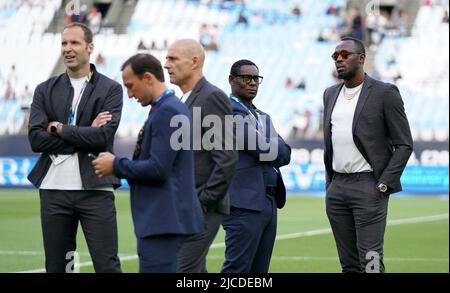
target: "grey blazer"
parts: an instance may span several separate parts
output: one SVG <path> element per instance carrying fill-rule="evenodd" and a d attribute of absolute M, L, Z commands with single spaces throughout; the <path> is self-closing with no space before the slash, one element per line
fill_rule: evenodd
<path fill-rule="evenodd" d="M 372 167 L 374 171 L 375 178 L 388 186 L 388 193 L 394 193 L 402 190 L 400 178 L 403 171 L 413 150 L 413 142 L 403 102 L 398 88 L 394 85 L 382 82 L 365 75 L 365 79 L 357 105 L 354 113 L 352 129 L 354 143 L 362 155 Z M 331 115 L 343 83 L 328 87 L 324 93 L 324 136 L 325 144 L 324 159 L 326 171 L 326 186 L 328 187 L 333 177 L 332 161 L 333 153 L 331 135 Z"/>
<path fill-rule="evenodd" d="M 209 211 L 211 209 L 223 214 L 228 214 L 230 209 L 230 203 L 228 191 L 234 172 L 237 161 L 237 151 L 233 150 L 225 150 L 225 143 L 222 138 L 221 145 L 223 150 L 205 150 L 203 144 L 200 150 L 194 150 L 195 172 L 195 185 L 201 202 Z M 207 115 L 217 115 L 220 119 L 223 125 L 225 125 L 225 115 L 233 115 L 231 104 L 229 99 L 223 91 L 210 83 L 203 77 L 194 87 L 186 103 L 193 116 L 194 129 L 200 124 Z M 201 127 L 201 137 L 196 137 L 194 131 L 194 140 L 201 139 L 210 127 Z M 201 116 L 195 114 L 201 109 Z M 223 128 L 222 134 L 225 133 Z"/>

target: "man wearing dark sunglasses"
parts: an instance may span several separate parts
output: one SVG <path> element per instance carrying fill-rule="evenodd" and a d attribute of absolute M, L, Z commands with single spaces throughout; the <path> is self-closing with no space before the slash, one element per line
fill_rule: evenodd
<path fill-rule="evenodd" d="M 230 214 L 224 216 L 223 225 L 226 232 L 225 241 L 226 246 L 224 263 L 221 271 L 227 273 L 268 273 L 270 261 L 275 240 L 277 224 L 277 208 L 282 208 L 285 203 L 286 192 L 279 168 L 289 163 L 291 149 L 277 133 L 273 127 L 270 117 L 258 109 L 253 104 L 253 100 L 256 96 L 263 77 L 259 75 L 258 67 L 251 60 L 239 60 L 233 64 L 229 77 L 232 93 L 230 97 L 236 122 L 236 139 L 239 151 L 238 160 L 235 173 L 229 189 L 230 199 Z M 274 155 L 270 159 L 262 155 L 275 149 Z M 262 146 L 261 141 L 268 142 L 268 148 Z M 252 144 L 254 138 L 258 140 L 257 144 Z M 243 116 L 242 120 L 236 119 Z M 248 117 L 247 123 L 243 122 Z M 242 132 L 242 136 L 237 133 Z"/>
<path fill-rule="evenodd" d="M 383 253 L 383 245 L 389 195 L 402 190 L 400 177 L 412 152 L 413 144 L 409 125 L 400 93 L 396 86 L 373 79 L 364 73 L 365 49 L 361 41 L 351 38 L 343 38 L 332 55 L 338 75 L 344 82 L 326 89 L 324 93 L 324 140 L 325 144 L 324 159 L 326 171 L 326 210 L 333 232 L 343 272 L 384 272 Z"/>

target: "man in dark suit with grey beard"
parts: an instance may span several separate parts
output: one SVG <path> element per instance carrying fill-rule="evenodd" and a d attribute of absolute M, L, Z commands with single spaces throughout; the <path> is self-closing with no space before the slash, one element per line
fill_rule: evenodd
<path fill-rule="evenodd" d="M 225 115 L 232 115 L 231 103 L 224 92 L 207 81 L 204 77 L 202 71 L 205 58 L 204 48 L 196 41 L 191 39 L 184 39 L 176 42 L 169 48 L 166 59 L 165 67 L 168 71 L 171 83 L 179 86 L 183 93 L 181 100 L 187 105 L 193 116 L 194 137 L 193 139 L 195 167 L 195 184 L 205 216 L 205 231 L 189 237 L 180 250 L 178 260 L 178 272 L 193 273 L 207 272 L 206 267 L 206 256 L 222 222 L 223 215 L 229 213 L 230 207 L 228 190 L 234 171 L 237 160 L 237 152 L 233 150 L 225 150 L 225 137 L 215 137 L 216 141 L 212 143 L 219 147 L 206 148 L 202 141 L 202 136 L 211 128 L 200 126 L 205 116 L 212 115 L 219 118 L 224 128 L 225 124 Z M 195 128 L 201 129 L 201 137 L 196 136 Z"/>
<path fill-rule="evenodd" d="M 365 49 L 361 41 L 351 38 L 343 38 L 332 55 L 339 78 L 345 81 L 324 90 L 324 136 L 325 146 L 324 159 L 326 171 L 326 210 L 334 235 L 343 272 L 384 272 L 383 253 L 383 245 L 388 206 L 389 195 L 402 190 L 400 178 L 413 149 L 413 143 L 409 125 L 400 93 L 396 86 L 373 79 L 364 73 Z"/>

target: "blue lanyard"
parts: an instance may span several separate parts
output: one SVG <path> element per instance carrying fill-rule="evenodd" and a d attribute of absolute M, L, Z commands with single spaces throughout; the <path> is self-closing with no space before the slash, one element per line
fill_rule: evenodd
<path fill-rule="evenodd" d="M 75 119 L 77 112 L 78 107 L 83 94 L 92 76 L 93 72 L 90 72 L 87 78 L 83 84 L 78 97 L 75 104 L 75 107 L 72 109 L 71 110 L 68 123 L 70 125 L 75 125 L 76 122 Z"/>
<path fill-rule="evenodd" d="M 166 89 L 161 95 L 152 102 L 150 103 L 151 107 L 150 111 L 149 112 L 149 116 L 151 112 L 155 111 L 157 107 L 156 107 L 157 105 L 160 101 L 161 100 L 166 97 L 174 94 L 174 91 L 172 90 Z"/>
<path fill-rule="evenodd" d="M 169 89 L 166 89 L 161 95 L 152 102 L 150 103 L 152 106 L 156 105 L 159 101 L 167 96 L 174 94 L 174 91 Z"/>
<path fill-rule="evenodd" d="M 247 110 L 248 114 L 249 114 L 255 118 L 257 129 L 261 127 L 262 129 L 263 127 L 263 123 L 260 121 L 259 116 L 256 110 L 255 109 L 255 113 L 258 115 L 256 117 L 251 110 L 236 97 L 232 95 L 231 94 L 230 99 L 231 99 L 235 101 L 241 105 Z"/>

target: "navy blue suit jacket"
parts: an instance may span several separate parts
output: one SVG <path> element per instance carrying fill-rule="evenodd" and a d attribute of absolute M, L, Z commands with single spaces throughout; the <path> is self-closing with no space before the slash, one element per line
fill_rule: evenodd
<path fill-rule="evenodd" d="M 240 145 L 238 155 L 238 161 L 234 177 L 229 190 L 230 196 L 230 202 L 232 207 L 261 211 L 264 206 L 264 198 L 266 195 L 266 188 L 264 180 L 264 168 L 275 168 L 277 174 L 276 191 L 276 196 L 277 208 L 283 208 L 286 198 L 286 192 L 284 184 L 279 168 L 290 163 L 290 159 L 291 149 L 279 135 L 274 128 L 269 115 L 263 112 L 258 110 L 265 126 L 264 127 L 264 137 L 260 136 L 264 140 L 265 146 L 255 141 L 253 150 L 249 145 L 253 137 L 258 137 L 256 124 L 252 123 L 243 123 L 236 122 L 236 127 L 243 129 L 243 136 L 239 134 L 239 130 L 236 131 L 236 136 L 237 144 Z M 251 118 L 248 114 L 248 110 L 244 108 L 241 104 L 233 100 L 231 100 L 234 115 Z M 272 159 L 268 161 L 261 160 L 261 154 L 268 154 L 267 145 L 278 154 Z"/>
<path fill-rule="evenodd" d="M 125 158 L 115 158 L 114 163 L 114 173 L 120 178 L 126 178 L 131 188 L 131 207 L 136 236 L 140 238 L 156 235 L 167 234 L 191 234 L 198 233 L 204 230 L 203 215 L 197 193 L 195 192 L 193 150 L 174 150 L 170 144 L 171 135 L 179 128 L 170 126 L 171 118 L 176 115 L 186 115 L 188 123 L 191 123 L 191 115 L 186 105 L 181 102 L 174 94 L 161 98 L 150 113 L 145 125 L 140 154 L 132 160 Z"/>

